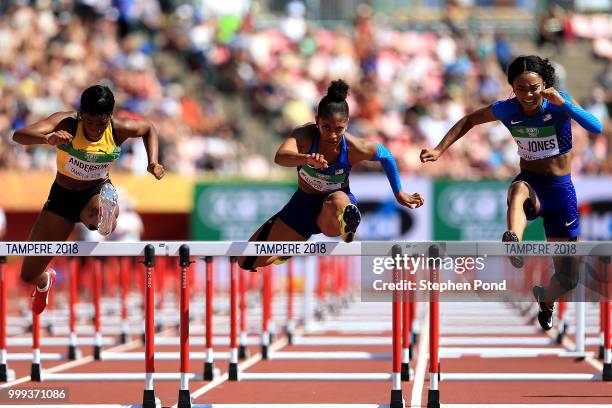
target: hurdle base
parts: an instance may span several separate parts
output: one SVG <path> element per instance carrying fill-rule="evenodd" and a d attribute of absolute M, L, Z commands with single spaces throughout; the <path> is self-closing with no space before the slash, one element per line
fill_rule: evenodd
<path fill-rule="evenodd" d="M 228 380 L 231 381 L 237 381 L 239 380 L 238 375 L 238 367 L 237 363 L 230 363 L 229 365 L 228 376 Z"/>
<path fill-rule="evenodd" d="M 35 381 L 39 382 L 42 381 L 41 376 L 41 368 L 40 363 L 32 363 L 31 368 L 31 373 L 30 378 L 31 376 L 31 381 Z"/>
<path fill-rule="evenodd" d="M 128 333 L 124 332 L 123 331 L 120 335 L 120 343 L 123 344 L 124 344 L 128 343 L 129 339 L 129 337 Z"/>
<path fill-rule="evenodd" d="M 410 368 L 409 363 L 402 363 L 401 366 L 401 381 L 410 381 Z"/>
<path fill-rule="evenodd" d="M 214 363 L 210 362 L 205 362 L 204 367 L 203 378 L 205 381 L 209 381 L 213 380 L 214 376 Z"/>
<path fill-rule="evenodd" d="M 268 347 L 267 345 L 262 345 L 261 350 L 261 355 L 263 360 L 267 360 L 269 358 Z"/>
<path fill-rule="evenodd" d="M 390 408 L 404 408 L 404 401 L 402 391 L 401 389 L 397 390 L 391 390 L 391 393 Z"/>
<path fill-rule="evenodd" d="M 145 344 L 146 342 L 146 334 L 143 332 L 141 335 L 141 340 L 142 344 Z"/>
<path fill-rule="evenodd" d="M 414 357 L 413 344 L 414 343 L 411 343 L 408 348 L 409 360 L 410 361 L 412 361 L 413 357 Z"/>
<path fill-rule="evenodd" d="M 602 376 L 603 381 L 612 381 L 612 363 L 604 363 L 603 367 L 603 371 Z"/>
<path fill-rule="evenodd" d="M 293 345 L 293 340 L 294 336 L 293 332 L 287 332 L 286 334 L 288 343 L 289 345 Z"/>
<path fill-rule="evenodd" d="M 73 360 L 75 360 L 80 357 L 81 354 L 75 345 L 69 345 L 68 352 L 68 359 Z"/>
<path fill-rule="evenodd" d="M 248 350 L 246 345 L 239 345 L 238 352 L 238 358 L 241 359 L 246 359 L 248 356 L 249 355 Z"/>
<path fill-rule="evenodd" d="M 440 395 L 439 390 L 428 390 L 428 395 L 427 408 L 440 408 Z"/>
<path fill-rule="evenodd" d="M 598 359 L 603 360 L 604 356 L 604 346 L 602 345 L 600 345 L 598 351 Z"/>
<path fill-rule="evenodd" d="M 555 342 L 557 344 L 562 344 L 564 336 L 564 332 L 560 331 L 559 331 L 556 337 Z"/>
<path fill-rule="evenodd" d="M 160 400 L 155 396 L 154 390 L 144 390 L 143 395 L 143 401 L 142 408 L 160 408 L 161 406 Z"/>
<path fill-rule="evenodd" d="M 7 365 L 8 364 L 0 364 L 0 382 L 4 382 L 13 381 L 15 378 L 15 374 L 14 370 L 9 369 Z"/>
<path fill-rule="evenodd" d="M 95 344 L 93 354 L 94 360 L 98 361 L 101 360 L 101 346 Z"/>
<path fill-rule="evenodd" d="M 192 406 L 192 399 L 189 390 L 179 390 L 179 393 L 177 407 L 180 408 L 191 408 Z"/>

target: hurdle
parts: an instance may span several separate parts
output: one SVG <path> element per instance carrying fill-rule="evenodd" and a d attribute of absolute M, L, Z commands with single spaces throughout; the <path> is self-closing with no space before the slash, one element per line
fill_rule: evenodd
<path fill-rule="evenodd" d="M 446 353 L 440 353 L 439 302 L 439 291 L 435 289 L 429 292 L 430 327 L 429 352 L 429 362 L 430 386 L 428 392 L 427 408 L 441 408 L 439 382 L 450 381 L 602 381 L 612 381 L 612 373 L 611 368 L 612 352 L 610 348 L 610 329 L 612 325 L 609 306 L 602 308 L 603 315 L 602 320 L 603 324 L 605 356 L 602 374 L 582 373 L 444 373 L 440 371 L 439 358 Z M 576 355 L 584 358 L 585 334 L 585 317 L 584 286 L 579 286 L 582 291 L 576 304 L 576 317 L 578 321 L 576 332 L 576 351 L 564 353 L 563 350 L 554 350 L 518 351 L 517 356 L 509 350 L 503 352 L 489 351 L 491 357 L 538 356 L 550 353 L 554 355 L 570 357 Z M 599 269 L 607 273 L 602 260 L 606 259 L 612 248 L 605 245 L 588 244 L 574 246 L 572 255 L 585 256 L 597 256 Z M 490 255 L 503 256 L 507 254 L 494 244 L 482 243 L 480 250 Z M 463 243 L 454 248 L 446 247 L 446 255 L 464 255 L 472 253 L 462 249 L 468 247 Z M 438 283 L 439 271 L 435 266 L 429 265 L 430 281 Z M 440 256 L 441 250 L 438 245 L 434 244 L 429 247 L 429 256 L 434 259 Z M 556 343 L 557 339 L 544 339 L 545 343 Z M 466 354 L 459 352 L 459 356 Z M 447 358 L 449 352 L 447 348 Z"/>
<path fill-rule="evenodd" d="M 143 396 L 143 406 L 155 406 L 155 395 L 153 391 L 153 379 L 181 379 L 181 390 L 185 391 L 189 379 L 194 379 L 195 375 L 181 371 L 180 376 L 154 372 L 153 327 L 152 318 L 154 311 L 152 302 L 153 296 L 153 282 L 152 273 L 156 248 L 161 256 L 177 256 L 180 246 L 187 245 L 192 256 L 258 256 L 257 243 L 189 243 L 163 243 L 155 244 L 131 243 L 118 245 L 117 243 L 78 243 L 76 256 L 103 256 L 123 254 L 128 255 L 145 255 L 146 293 L 145 303 L 147 314 L 145 329 L 147 342 L 145 353 L 146 373 L 127 375 L 120 379 L 146 379 L 145 394 Z M 402 346 L 400 325 L 402 308 L 395 295 L 393 305 L 393 338 L 389 339 L 392 346 L 393 370 L 389 373 L 367 373 L 367 377 L 357 373 L 334 375 L 337 373 L 311 373 L 306 376 L 300 374 L 299 379 L 348 381 L 353 380 L 383 380 L 392 382 L 391 407 L 403 407 L 403 398 L 401 394 L 401 357 Z M 440 356 L 439 343 L 430 344 L 430 361 L 436 365 L 429 373 L 438 375 L 431 381 L 437 388 L 439 380 L 486 379 L 493 381 L 503 379 L 500 374 L 495 373 L 491 375 L 477 374 L 460 378 L 461 374 L 453 373 L 448 374 L 440 373 L 438 361 Z M 333 256 L 344 255 L 348 256 L 361 255 L 361 243 L 326 243 L 316 243 L 325 247 L 324 254 Z M 538 379 L 553 380 L 566 380 L 571 379 L 592 380 L 600 376 L 593 374 L 546 375 L 532 374 L 520 378 L 520 375 L 507 377 L 508 380 Z M 252 380 L 298 380 L 298 375 L 292 374 L 283 376 L 283 373 L 238 373 L 237 380 L 248 380 L 250 374 Z M 439 333 L 438 309 L 433 308 L 435 313 L 430 313 L 430 338 L 438 340 Z M 497 242 L 491 246 L 480 244 L 483 248 L 490 248 L 488 253 L 501 256 L 507 255 Z M 3 243 L 0 247 L 0 255 L 16 255 L 14 251 Z M 279 250 L 277 255 L 323 255 L 319 252 L 311 254 L 295 253 Z M 465 254 L 465 242 L 463 247 L 455 251 L 457 255 Z M 33 255 L 42 254 L 40 250 L 32 249 Z M 238 331 L 233 328 L 231 336 L 236 337 Z M 91 377 L 79 374 L 80 379 L 90 379 Z M 438 303 L 439 299 L 434 295 L 432 303 Z M 182 347 L 182 353 L 188 353 L 188 347 Z M 25 250 L 19 255 L 32 255 Z M 399 273 L 395 270 L 394 279 L 398 279 Z M 231 292 L 238 292 L 235 283 Z M 237 303 L 233 301 L 231 308 L 235 309 Z M 27 243 L 33 247 L 41 243 Z M 181 330 L 181 337 L 189 334 Z M 296 245 L 306 245 L 306 243 L 292 243 Z M 439 406 L 439 389 L 438 393 L 437 406 Z M 608 310 L 606 321 L 610 320 Z M 582 248 L 580 244 L 576 244 L 578 249 Z M 237 313 L 233 313 L 235 321 Z M 184 401 L 190 406 L 190 402 Z"/>

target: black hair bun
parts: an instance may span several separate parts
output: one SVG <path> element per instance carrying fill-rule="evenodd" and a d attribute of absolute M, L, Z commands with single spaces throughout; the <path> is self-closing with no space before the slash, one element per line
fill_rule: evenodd
<path fill-rule="evenodd" d="M 331 82 L 330 86 L 328 87 L 327 94 L 328 98 L 335 102 L 341 102 L 346 100 L 348 94 L 349 86 L 343 79 L 339 79 Z"/>

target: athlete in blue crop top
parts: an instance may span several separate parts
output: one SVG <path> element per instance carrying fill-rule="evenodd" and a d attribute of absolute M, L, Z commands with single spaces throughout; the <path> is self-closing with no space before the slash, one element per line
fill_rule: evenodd
<path fill-rule="evenodd" d="M 502 236 L 502 241 L 520 241 L 528 220 L 543 217 L 547 241 L 561 241 L 578 240 L 579 224 L 576 193 L 571 178 L 571 150 L 572 146 L 571 123 L 572 118 L 589 132 L 598 133 L 602 132 L 602 125 L 595 117 L 580 107 L 571 96 L 554 88 L 554 69 L 548 60 L 531 55 L 517 57 L 508 67 L 508 80 L 515 94 L 514 98 L 496 102 L 467 115 L 454 125 L 435 148 L 421 151 L 421 162 L 436 161 L 444 151 L 476 125 L 499 120 L 508 128 L 517 144 L 521 171 L 511 184 L 508 193 L 507 230 Z M 539 323 L 546 330 L 552 329 L 552 316 L 554 301 L 576 286 L 578 280 L 577 265 L 573 258 L 555 257 L 555 272 L 547 288 L 536 286 L 533 293 L 540 305 Z M 524 262 L 522 257 L 510 257 L 511 264 L 520 269 Z"/>
<path fill-rule="evenodd" d="M 332 81 L 325 97 L 319 102 L 315 124 L 311 123 L 295 129 L 279 148 L 274 161 L 281 166 L 298 168 L 298 189 L 287 204 L 281 210 L 260 227 L 250 239 L 252 241 L 304 241 L 309 239 L 311 235 L 321 233 L 331 237 L 341 236 L 346 243 L 352 241 L 361 218 L 357 206 L 357 202 L 349 187 L 349 174 L 353 165 L 362 161 L 380 161 L 387 175 L 396 198 L 401 205 L 411 208 L 420 207 L 424 201 L 420 193 L 408 194 L 402 191 L 397 166 L 390 152 L 383 146 L 366 139 L 357 138 L 346 133 L 349 114 L 346 99 L 349 87 L 343 80 Z M 241 257 L 238 262 L 242 268 L 250 270 L 284 260 L 275 256 Z"/>

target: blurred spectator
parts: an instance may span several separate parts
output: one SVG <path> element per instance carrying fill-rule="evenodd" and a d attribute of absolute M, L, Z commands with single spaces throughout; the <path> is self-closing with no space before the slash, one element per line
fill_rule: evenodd
<path fill-rule="evenodd" d="M 566 23 L 563 8 L 553 2 L 547 9 L 542 12 L 538 20 L 538 31 L 537 44 L 540 48 L 548 44 L 553 45 L 557 53 L 561 53 L 563 47 Z"/>
<path fill-rule="evenodd" d="M 0 21 L 0 137 L 0 168 L 55 170 L 54 151 L 44 146 L 28 147 L 13 144 L 9 139 L 14 128 L 77 105 L 80 89 L 90 84 L 104 82 L 113 88 L 117 101 L 117 115 L 150 119 L 160 131 L 160 156 L 167 169 L 191 177 L 202 170 L 265 177 L 272 168 L 269 150 L 293 128 L 311 120 L 318 101 L 331 80 L 341 77 L 351 85 L 349 131 L 357 136 L 369 136 L 387 144 L 398 161 L 402 173 L 470 178 L 509 177 L 518 167 L 515 143 L 502 126 L 492 123 L 474 130 L 452 150 L 453 167 L 422 166 L 417 157 L 421 148 L 436 144 L 458 118 L 479 107 L 512 96 L 504 71 L 514 57 L 509 37 L 486 26 L 478 33 L 464 27 L 465 2 L 451 1 L 447 21 L 439 30 L 398 30 L 387 24 L 378 24 L 371 6 L 359 5 L 353 24 L 324 28 L 307 19 L 303 0 L 288 1 L 285 12 L 278 20 L 258 20 L 257 8 L 250 0 L 185 2 L 176 0 L 64 0 L 47 2 L 2 2 Z M 577 144 L 577 173 L 609 171 L 610 136 L 587 137 Z M 586 105 L 609 125 L 612 99 L 612 63 L 595 81 L 600 88 Z M 145 164 L 141 143 L 125 142 L 116 171 L 143 172 Z M 542 15 L 542 38 L 545 44 L 557 37 L 563 16 L 555 6 Z M 559 88 L 564 90 L 567 74 L 563 66 L 555 62 Z M 584 32 L 584 26 L 576 25 L 578 33 Z"/>

